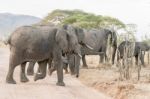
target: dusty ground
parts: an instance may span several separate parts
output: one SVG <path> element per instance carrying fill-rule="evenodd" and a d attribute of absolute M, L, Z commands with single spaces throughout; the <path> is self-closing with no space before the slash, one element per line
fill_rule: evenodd
<path fill-rule="evenodd" d="M 75 78 L 70 76 L 69 74 L 65 75 L 64 80 L 66 84 L 66 86 L 64 87 L 60 87 L 55 85 L 56 81 L 56 74 L 54 73 L 52 77 L 47 76 L 44 80 L 39 81 L 35 82 L 33 81 L 33 77 L 28 77 L 31 81 L 27 83 L 20 83 L 19 78 L 19 66 L 16 68 L 14 77 L 17 82 L 17 84 L 16 85 L 6 84 L 5 81 L 6 73 L 8 69 L 8 65 L 9 49 L 5 47 L 6 48 L 0 48 L 0 99 L 52 99 L 106 99 L 110 97 L 114 99 L 149 99 L 150 95 L 150 67 L 148 64 L 146 68 L 142 68 L 140 81 L 137 81 L 137 74 L 136 70 L 132 70 L 131 75 L 132 73 L 132 77 L 131 80 L 125 81 L 121 81 L 118 79 L 119 77 L 118 69 L 108 64 L 104 65 L 98 65 L 99 56 L 90 56 L 86 57 L 88 61 L 89 69 L 81 69 L 80 74 L 80 82 L 79 80 Z M 86 85 L 91 87 L 91 88 L 84 86 Z M 83 84 L 80 83 L 82 82 Z M 93 89 L 95 88 L 96 90 Z"/>
<path fill-rule="evenodd" d="M 106 94 L 110 96 L 114 99 L 150 99 L 150 66 L 146 65 L 148 66 L 146 68 L 142 68 L 141 73 L 141 77 L 140 81 L 137 81 L 137 74 L 136 70 L 132 70 L 131 72 L 132 76 L 131 80 L 125 81 L 121 81 L 118 79 L 119 77 L 118 69 L 114 66 L 112 67 L 109 65 L 98 65 L 99 56 L 88 56 L 86 57 L 88 61 L 89 69 L 81 69 L 80 75 L 80 79 L 84 84 L 88 86 L 93 87 L 101 92 Z"/>
<path fill-rule="evenodd" d="M 9 49 L 7 48 L 0 48 L 0 99 L 110 99 L 108 96 L 103 94 L 92 88 L 87 87 L 81 83 L 78 79 L 75 78 L 70 76 L 69 74 L 65 75 L 64 80 L 66 84 L 66 86 L 64 87 L 56 86 L 56 77 L 57 79 L 55 72 L 51 77 L 47 76 L 45 79 L 35 82 L 33 81 L 33 77 L 27 77 L 31 80 L 27 83 L 20 83 L 19 78 L 19 74 L 20 70 L 19 65 L 15 70 L 15 72 L 14 77 L 17 82 L 18 83 L 14 85 L 5 83 L 6 74 L 8 69 L 8 65 Z"/>

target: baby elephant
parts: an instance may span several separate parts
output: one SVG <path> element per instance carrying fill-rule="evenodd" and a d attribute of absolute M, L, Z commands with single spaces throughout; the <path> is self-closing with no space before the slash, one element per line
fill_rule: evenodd
<path fill-rule="evenodd" d="M 70 73 L 68 71 L 68 61 L 67 57 L 62 57 L 63 63 L 63 69 L 64 69 L 66 74 Z M 53 75 L 51 74 L 56 70 L 56 66 L 55 68 L 54 63 L 52 63 L 50 67 L 49 65 L 49 75 Z"/>

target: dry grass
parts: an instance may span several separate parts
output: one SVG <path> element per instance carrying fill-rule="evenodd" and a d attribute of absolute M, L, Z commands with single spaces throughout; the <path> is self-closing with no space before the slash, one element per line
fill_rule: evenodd
<path fill-rule="evenodd" d="M 142 68 L 141 73 L 141 77 L 140 81 L 137 81 L 137 70 L 134 69 L 130 72 L 132 72 L 132 76 L 131 80 L 125 81 L 120 81 L 119 78 L 119 73 L 117 68 L 108 64 L 102 64 L 98 65 L 99 59 L 99 57 L 97 56 L 90 56 L 86 57 L 89 67 L 89 69 L 81 69 L 80 73 L 80 77 L 79 79 L 86 85 L 94 88 L 105 94 L 109 95 L 110 96 L 114 99 L 149 99 L 150 95 L 150 67 L 146 62 L 147 66 L 146 68 Z M 147 86 L 146 88 L 143 86 Z"/>

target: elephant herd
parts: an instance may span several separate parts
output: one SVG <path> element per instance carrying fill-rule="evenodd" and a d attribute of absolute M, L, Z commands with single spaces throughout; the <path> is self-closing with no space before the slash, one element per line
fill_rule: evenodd
<path fill-rule="evenodd" d="M 104 58 L 106 58 L 107 42 L 111 45 L 113 49 L 111 57 L 112 57 L 112 64 L 114 64 L 115 56 L 117 48 L 117 37 L 116 32 L 108 29 L 100 28 L 102 29 L 97 29 L 85 30 L 81 28 L 70 25 L 57 26 L 41 25 L 36 25 L 34 26 L 23 26 L 16 29 L 10 36 L 7 42 L 8 43 L 10 47 L 9 68 L 7 75 L 6 80 L 7 83 L 16 84 L 16 82 L 13 78 L 13 76 L 14 70 L 16 66 L 21 65 L 20 80 L 22 82 L 27 82 L 28 80 L 25 70 L 26 66 L 26 63 L 29 62 L 29 65 L 27 70 L 27 74 L 29 75 L 33 75 L 34 73 L 34 66 L 36 62 L 37 62 L 39 66 L 37 72 L 34 77 L 34 81 L 41 79 L 45 78 L 45 77 L 47 73 L 47 67 L 50 75 L 55 69 L 57 72 L 57 76 L 58 80 L 56 84 L 60 86 L 64 86 L 65 84 L 63 80 L 63 67 L 67 73 L 68 71 L 67 69 L 69 64 L 70 73 L 73 75 L 79 76 L 80 60 L 81 59 L 82 59 L 83 65 L 84 68 L 88 68 L 87 64 L 86 63 L 85 55 L 99 55 L 100 57 L 100 62 L 103 62 Z M 148 51 L 150 48 L 148 45 L 139 42 L 135 42 L 135 49 L 134 56 L 137 57 L 139 53 L 140 53 L 138 49 Z M 123 54 L 123 47 L 124 47 L 126 43 L 122 42 L 118 47 L 118 51 L 120 52 L 120 56 L 116 59 L 118 59 L 122 58 Z M 143 61 L 141 56 L 141 60 L 144 65 L 144 59 Z M 130 43 L 132 42 L 127 42 Z"/>

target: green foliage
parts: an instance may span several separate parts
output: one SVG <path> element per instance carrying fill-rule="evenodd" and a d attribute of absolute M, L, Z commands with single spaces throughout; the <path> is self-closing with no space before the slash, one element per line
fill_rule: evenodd
<path fill-rule="evenodd" d="M 58 24 L 72 24 L 76 26 L 78 26 L 84 28 L 90 29 L 91 28 L 96 28 L 107 27 L 111 27 L 112 25 L 118 28 L 125 28 L 125 27 L 124 23 L 117 19 L 112 17 L 107 16 L 95 15 L 91 13 L 87 13 L 80 10 L 54 10 L 54 11 L 48 14 L 49 15 L 45 17 L 42 21 L 42 23 L 46 24 L 52 21 L 55 21 L 57 19 L 61 22 Z"/>

